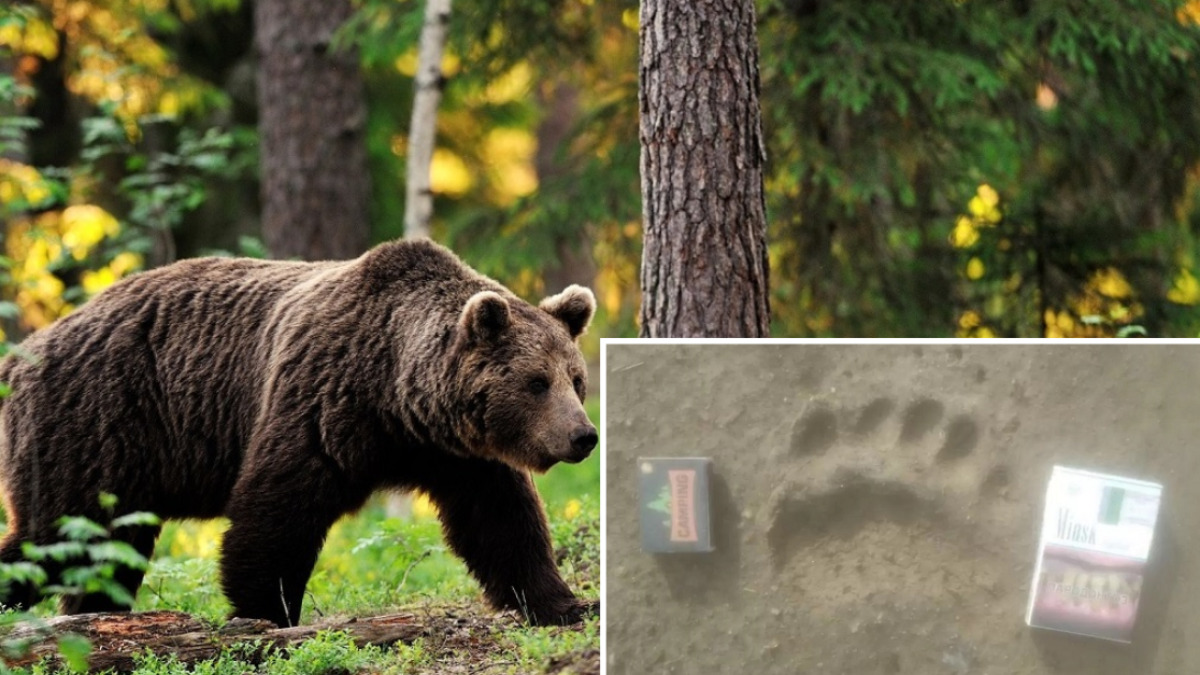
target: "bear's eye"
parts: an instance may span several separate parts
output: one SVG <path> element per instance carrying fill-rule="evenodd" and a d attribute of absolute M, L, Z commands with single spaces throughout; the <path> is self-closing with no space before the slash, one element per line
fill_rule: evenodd
<path fill-rule="evenodd" d="M 573 386 L 575 391 L 580 397 L 584 397 L 584 382 L 582 377 L 577 375 L 573 380 Z"/>
<path fill-rule="evenodd" d="M 550 384 L 547 378 L 539 376 L 531 379 L 528 384 L 528 388 L 531 393 L 537 395 L 542 394 L 549 390 Z"/>

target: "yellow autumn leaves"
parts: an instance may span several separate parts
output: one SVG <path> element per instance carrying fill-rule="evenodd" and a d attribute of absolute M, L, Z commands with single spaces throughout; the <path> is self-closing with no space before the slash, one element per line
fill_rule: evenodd
<path fill-rule="evenodd" d="M 967 213 L 958 217 L 950 236 L 950 242 L 955 248 L 966 249 L 975 245 L 979 240 L 983 229 L 994 227 L 1001 221 L 1002 215 L 999 206 L 1000 201 L 998 192 L 986 183 L 979 186 L 976 193 L 968 202 Z M 964 271 L 968 279 L 977 280 L 983 277 L 987 270 L 981 258 L 976 256 L 969 259 Z"/>
<path fill-rule="evenodd" d="M 182 110 L 200 106 L 205 96 L 204 85 L 194 78 L 182 75 L 165 48 L 150 36 L 143 20 L 147 10 L 161 11 L 165 3 L 154 1 L 96 3 L 85 0 L 68 0 L 56 4 L 52 21 L 35 11 L 17 11 L 15 19 L 0 26 L 0 46 L 11 50 L 14 54 L 52 59 L 59 56 L 59 33 L 66 38 L 63 44 L 71 45 L 69 57 L 77 62 L 67 78 L 67 86 L 73 93 L 93 102 L 113 104 L 118 117 L 125 122 L 128 130 L 136 132 L 135 118 L 151 113 L 176 114 Z M 32 72 L 33 65 L 18 64 L 18 70 Z"/>
<path fill-rule="evenodd" d="M 15 301 L 20 309 L 23 323 L 30 329 L 41 328 L 74 309 L 74 305 L 65 299 L 67 287 L 54 271 L 66 262 L 84 263 L 106 238 L 116 237 L 120 231 L 120 224 L 111 214 L 96 205 L 73 205 L 59 212 L 50 212 L 12 224 L 6 239 L 5 254 L 15 262 L 10 272 Z M 94 269 L 84 269 L 80 274 L 80 284 L 86 297 L 96 294 L 142 266 L 141 256 L 127 251 L 117 255 L 109 262 Z"/>
<path fill-rule="evenodd" d="M 1068 337 L 1111 337 L 1113 326 L 1127 326 L 1145 314 L 1141 303 L 1136 300 L 1133 288 L 1121 271 L 1113 267 L 1107 267 L 1093 273 L 1080 290 L 1071 297 L 1069 307 L 1062 310 L 1046 309 L 1044 313 L 1045 337 L 1051 338 Z"/>
<path fill-rule="evenodd" d="M 1111 266 L 1093 272 L 1079 291 L 1071 297 L 1066 308 L 1060 310 L 1051 308 L 1044 311 L 1045 337 L 1097 337 L 1111 334 L 1114 327 L 1129 325 L 1144 314 L 1144 307 L 1136 299 L 1134 289 L 1122 271 Z M 985 183 L 979 186 L 967 205 L 966 212 L 957 218 L 948 238 L 954 248 L 967 251 L 979 244 L 984 232 L 997 226 L 1003 219 L 1000 195 L 992 186 Z M 1166 295 L 1170 302 L 1185 305 L 1200 304 L 1200 282 L 1191 272 L 1192 262 L 1186 258 L 1180 260 L 1180 269 Z M 988 327 L 985 315 L 994 314 L 991 310 L 983 312 L 971 308 L 959 316 L 957 334 L 961 337 L 995 337 L 994 331 Z M 987 267 L 981 255 L 971 255 L 962 268 L 962 273 L 969 281 L 979 281 L 987 275 Z M 1019 273 L 1015 273 L 1008 278 L 1001 280 L 1001 288 L 1008 294 L 1016 292 L 1023 281 Z M 1002 237 L 993 244 L 1000 252 L 1009 251 L 1014 244 L 1009 238 Z"/>
<path fill-rule="evenodd" d="M 12 261 L 7 292 L 17 304 L 25 328 L 40 329 L 75 308 L 68 298 L 68 288 L 55 272 L 67 267 L 80 269 L 80 286 L 86 299 L 142 266 L 141 256 L 131 252 L 122 252 L 103 265 L 88 265 L 103 243 L 118 236 L 121 229 L 118 220 L 101 207 L 91 204 L 77 204 L 28 216 L 22 214 L 30 208 L 42 208 L 54 198 L 50 184 L 34 168 L 9 160 L 0 160 L 0 213 L 11 212 L 10 223 L 4 239 L 4 255 Z"/>

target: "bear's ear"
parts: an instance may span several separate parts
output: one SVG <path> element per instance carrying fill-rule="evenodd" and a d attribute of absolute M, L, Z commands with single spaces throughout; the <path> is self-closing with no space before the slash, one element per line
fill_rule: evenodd
<path fill-rule="evenodd" d="M 591 290 L 578 285 L 571 285 L 560 293 L 546 298 L 539 303 L 539 308 L 545 311 L 565 324 L 572 338 L 576 338 L 585 332 L 594 314 L 596 306 L 596 300 Z"/>
<path fill-rule="evenodd" d="M 493 291 L 481 291 L 472 296 L 463 307 L 460 318 L 460 326 L 473 338 L 483 341 L 489 341 L 498 338 L 510 325 L 510 308 L 508 302 L 499 294 Z"/>

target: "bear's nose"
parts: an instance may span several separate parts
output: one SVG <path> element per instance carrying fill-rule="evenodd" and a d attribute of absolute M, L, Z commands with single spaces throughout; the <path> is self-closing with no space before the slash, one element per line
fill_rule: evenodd
<path fill-rule="evenodd" d="M 570 437 L 572 454 L 576 461 L 582 461 L 598 443 L 598 435 L 595 428 L 589 425 L 585 427 L 581 427 L 572 432 Z"/>

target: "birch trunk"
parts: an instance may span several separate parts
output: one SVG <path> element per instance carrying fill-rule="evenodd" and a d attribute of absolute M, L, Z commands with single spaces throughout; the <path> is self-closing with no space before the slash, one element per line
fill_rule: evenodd
<path fill-rule="evenodd" d="M 441 67 L 452 0 L 427 0 L 424 21 L 420 38 L 414 102 L 407 148 L 406 193 L 404 223 L 407 238 L 429 237 L 433 203 L 430 169 L 436 138 L 436 120 L 444 83 Z"/>

